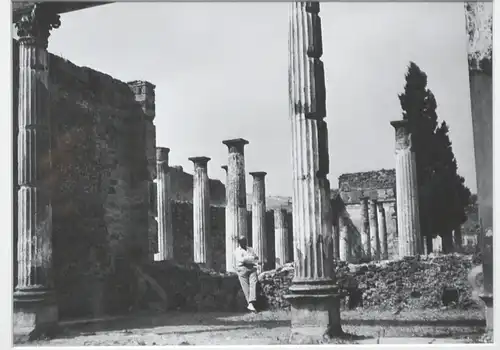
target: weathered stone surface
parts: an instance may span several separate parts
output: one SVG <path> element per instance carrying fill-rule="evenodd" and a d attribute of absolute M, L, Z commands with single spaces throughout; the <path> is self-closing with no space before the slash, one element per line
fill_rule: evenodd
<path fill-rule="evenodd" d="M 347 296 L 341 307 L 345 308 L 384 309 L 394 310 L 403 309 L 423 309 L 443 307 L 443 294 L 446 289 L 455 289 L 458 293 L 458 299 L 449 303 L 447 307 L 465 310 L 482 306 L 481 300 L 473 292 L 468 281 L 468 275 L 471 268 L 481 262 L 481 258 L 478 254 L 474 256 L 457 254 L 434 256 L 419 256 L 391 261 L 379 262 L 371 262 L 367 264 L 348 264 L 344 262 L 337 263 L 335 270 L 336 280 L 340 288 Z M 291 306 L 284 295 L 286 295 L 294 277 L 294 263 L 289 263 L 280 268 L 262 273 L 259 278 L 264 296 L 270 309 L 287 309 Z"/>
<path fill-rule="evenodd" d="M 287 211 L 284 209 L 274 209 L 274 221 L 275 243 L 275 259 L 276 267 L 279 267 L 291 261 L 290 254 L 289 237 L 292 233 L 289 229 L 287 219 L 286 221 Z"/>
<path fill-rule="evenodd" d="M 369 200 L 369 217 L 371 248 L 371 255 L 372 259 L 376 261 L 380 260 L 380 241 L 378 224 L 377 205 L 377 200 Z"/>
<path fill-rule="evenodd" d="M 388 241 L 386 224 L 386 220 L 385 209 L 382 203 L 378 203 L 377 207 L 378 223 L 378 228 L 380 247 L 380 255 L 382 260 L 387 260 L 389 255 L 388 252 Z"/>
<path fill-rule="evenodd" d="M 157 169 L 156 188 L 156 192 L 157 198 L 156 203 L 157 207 L 158 237 L 158 252 L 155 256 L 155 260 L 158 261 L 170 260 L 174 259 L 174 247 L 173 220 L 170 195 L 171 191 L 169 156 L 170 148 L 158 147 L 156 150 L 156 165 Z"/>
<path fill-rule="evenodd" d="M 193 190 L 193 218 L 194 232 L 193 240 L 194 262 L 210 268 L 211 264 L 210 236 L 210 203 L 209 180 L 207 172 L 207 164 L 210 158 L 206 157 L 194 157 L 189 159 L 194 163 Z"/>
<path fill-rule="evenodd" d="M 143 112 L 129 86 L 104 74 L 88 68 L 78 67 L 59 57 L 49 54 L 49 80 L 52 117 L 50 126 L 52 131 L 52 171 L 48 181 L 52 196 L 52 209 L 54 281 L 60 317 L 87 317 L 103 312 L 120 312 L 128 309 L 133 301 L 132 285 L 136 282 L 129 274 L 122 274 L 117 261 L 124 257 L 131 261 L 146 261 L 148 257 L 148 178 L 144 119 Z M 14 57 L 14 70 L 19 78 L 19 61 Z M 19 123 L 18 111 L 14 109 L 14 124 Z M 20 87 L 19 79 L 14 79 L 14 91 Z M 120 278 L 123 288 L 114 283 Z M 18 50 L 18 43 L 14 40 L 14 51 Z M 19 229 L 13 235 L 17 237 Z"/>
<path fill-rule="evenodd" d="M 395 169 L 380 169 L 382 170 L 375 171 L 343 174 L 339 176 L 339 188 L 341 192 L 361 191 L 385 189 L 393 189 L 396 185 L 396 180 Z"/>
<path fill-rule="evenodd" d="M 269 266 L 267 246 L 266 218 L 265 175 L 268 173 L 262 172 L 249 172 L 253 179 L 252 217 L 252 247 L 259 258 L 258 270 L 259 272 L 273 268 Z"/>
<path fill-rule="evenodd" d="M 325 118 L 326 112 L 324 67 L 320 58 L 322 54 L 321 21 L 319 14 L 319 3 L 307 2 L 291 3 L 289 39 L 289 74 L 290 118 L 292 126 L 292 149 L 294 245 L 295 276 L 287 297 L 292 305 L 292 334 L 296 333 L 306 335 L 311 332 L 332 336 L 341 331 L 339 311 L 335 300 L 337 290 L 332 272 L 333 257 L 332 216 L 330 194 L 330 186 L 327 176 L 329 171 L 328 134 Z M 312 312 L 323 317 L 324 323 L 319 323 L 312 318 L 304 317 Z"/>
<path fill-rule="evenodd" d="M 370 227 L 368 203 L 368 197 L 360 197 L 361 209 L 361 238 L 364 260 L 371 260 L 372 256 L 371 255 L 372 250 L 371 245 L 371 236 Z"/>
<path fill-rule="evenodd" d="M 171 202 L 174 239 L 173 240 L 174 244 L 173 248 L 175 252 L 175 262 L 184 265 L 194 263 L 193 222 L 193 204 L 188 202 Z M 225 271 L 225 211 L 224 207 L 210 206 L 210 237 L 208 250 L 212 252 L 211 259 L 212 269 L 216 271 Z"/>
<path fill-rule="evenodd" d="M 31 336 L 45 328 L 54 328 L 58 320 L 57 305 L 54 299 L 53 254 L 53 207 L 51 201 L 51 193 L 54 189 L 52 181 L 51 104 L 50 98 L 49 55 L 47 51 L 48 39 L 51 29 L 60 27 L 59 15 L 35 5 L 32 12 L 23 16 L 15 24 L 19 38 L 18 57 L 18 86 L 14 91 L 18 96 L 18 110 L 13 122 L 18 124 L 18 144 L 17 155 L 18 195 L 17 258 L 17 282 L 14 294 L 14 332 Z"/>
<path fill-rule="evenodd" d="M 236 274 L 219 273 L 209 269 L 201 268 L 195 264 L 178 264 L 171 261 L 164 261 L 160 262 L 156 262 L 144 267 L 145 272 L 149 275 L 159 284 L 166 294 L 166 305 L 161 305 L 165 311 L 171 310 L 192 311 L 216 311 L 221 312 L 226 311 L 234 311 L 232 312 L 244 311 L 247 304 L 240 285 L 238 278 Z M 164 301 L 159 299 L 149 285 L 143 300 L 150 303 L 159 302 L 164 303 Z"/>
<path fill-rule="evenodd" d="M 421 251 L 421 242 L 420 225 L 418 201 L 418 194 L 415 153 L 412 148 L 411 135 L 407 120 L 392 121 L 391 124 L 395 129 L 396 137 L 396 185 L 397 207 L 398 240 L 399 248 L 399 257 L 418 255 Z"/>
<path fill-rule="evenodd" d="M 483 254 L 484 292 L 482 296 L 486 305 L 487 327 L 493 329 L 493 275 L 493 140 L 493 110 L 492 69 L 493 43 L 492 39 L 493 31 L 493 4 L 485 2 L 470 2 L 465 4 L 466 10 L 466 26 L 469 37 L 469 44 L 468 49 L 471 110 L 473 126 L 474 147 L 478 196 L 479 215 L 481 224 L 481 233 L 480 248 Z"/>
<path fill-rule="evenodd" d="M 237 246 L 237 240 L 238 236 L 244 236 L 248 238 L 247 231 L 248 227 L 246 193 L 244 146 L 248 144 L 248 141 L 243 139 L 224 140 L 223 142 L 228 148 L 228 173 L 226 187 L 227 187 L 226 210 L 226 267 L 227 271 L 234 271 L 234 251 Z"/>

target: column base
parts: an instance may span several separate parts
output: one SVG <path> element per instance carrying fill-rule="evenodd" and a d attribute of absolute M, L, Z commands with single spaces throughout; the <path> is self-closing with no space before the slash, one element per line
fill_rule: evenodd
<path fill-rule="evenodd" d="M 493 329 L 494 308 L 493 305 L 493 294 L 488 294 L 484 293 L 486 294 L 479 295 L 479 297 L 485 304 L 485 311 L 486 327 L 486 331 L 492 331 Z"/>
<path fill-rule="evenodd" d="M 320 343 L 331 338 L 343 335 L 340 316 L 340 298 L 342 297 L 338 291 L 338 287 L 330 280 L 318 280 L 314 281 L 293 281 L 290 290 L 290 294 L 285 297 L 291 306 L 291 330 L 290 341 L 294 343 Z"/>
<path fill-rule="evenodd" d="M 42 338 L 52 338 L 58 333 L 58 308 L 52 291 L 48 290 L 16 290 L 14 294 L 13 333 L 14 339 L 14 343 L 34 340 Z"/>

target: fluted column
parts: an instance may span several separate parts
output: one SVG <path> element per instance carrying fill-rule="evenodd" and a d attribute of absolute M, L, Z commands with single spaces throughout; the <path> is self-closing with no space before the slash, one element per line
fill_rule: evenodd
<path fill-rule="evenodd" d="M 158 232 L 158 253 L 154 255 L 156 261 L 172 260 L 174 256 L 173 247 L 173 236 L 172 213 L 170 194 L 169 160 L 170 148 L 157 147 L 156 151 L 157 171 L 157 177 L 156 181 L 157 185 L 157 210 Z"/>
<path fill-rule="evenodd" d="M 373 260 L 378 261 L 380 260 L 380 244 L 378 224 L 377 201 L 372 199 L 373 200 L 369 200 L 369 217 L 371 248 L 371 256 Z"/>
<path fill-rule="evenodd" d="M 395 129 L 396 137 L 396 186 L 398 229 L 399 256 L 401 257 L 418 255 L 421 251 L 420 246 L 421 241 L 418 205 L 418 191 L 416 173 L 416 167 L 415 154 L 412 149 L 411 142 L 411 135 L 408 126 L 408 120 L 392 121 L 391 124 Z"/>
<path fill-rule="evenodd" d="M 244 148 L 249 142 L 241 138 L 239 139 L 226 140 L 222 142 L 228 147 L 228 166 L 226 190 L 227 197 L 226 200 L 226 271 L 234 271 L 234 252 L 237 247 L 237 240 L 238 236 L 243 236 L 247 237 L 247 209 L 246 192 L 245 169 Z"/>
<path fill-rule="evenodd" d="M 368 197 L 360 197 L 360 205 L 361 227 L 361 241 L 363 249 L 364 258 L 370 261 L 372 257 L 371 253 L 372 251 L 371 247 L 370 228 L 369 212 L 368 204 Z"/>
<path fill-rule="evenodd" d="M 492 85 L 493 45 L 493 2 L 470 2 L 465 4 L 466 24 L 466 31 L 469 36 L 467 51 L 469 67 L 470 96 L 473 131 L 477 192 L 478 214 L 481 228 L 480 239 L 480 248 L 482 255 L 482 265 L 484 277 L 484 288 L 479 295 L 486 305 L 486 324 L 488 330 L 493 331 L 493 251 L 494 247 L 493 240 L 493 199 L 494 195 L 493 182 L 493 93 Z"/>
<path fill-rule="evenodd" d="M 211 267 L 211 256 L 209 248 L 211 218 L 210 213 L 210 191 L 209 180 L 207 172 L 207 164 L 210 158 L 206 157 L 193 157 L 188 159 L 193 162 L 194 166 L 193 185 L 193 255 L 195 263 L 204 265 L 206 267 Z"/>
<path fill-rule="evenodd" d="M 53 289 L 52 256 L 52 241 L 51 170 L 51 121 L 49 79 L 49 57 L 47 49 L 51 29 L 60 27 L 59 15 L 51 11 L 50 6 L 36 4 L 31 12 L 25 15 L 15 24 L 19 38 L 19 80 L 18 101 L 18 199 L 17 284 L 14 294 L 14 332 L 32 334 L 54 327 L 58 320 L 58 312 Z"/>
<path fill-rule="evenodd" d="M 252 213 L 252 247 L 259 258 L 258 271 L 260 272 L 263 270 L 268 268 L 267 245 L 266 224 L 266 209 L 265 186 L 265 178 L 266 172 L 249 172 L 253 179 Z"/>
<path fill-rule="evenodd" d="M 386 222 L 386 218 L 385 209 L 383 203 L 378 202 L 378 220 L 377 218 L 378 223 L 378 230 L 380 246 L 380 255 L 382 260 L 387 260 L 388 258 L 388 242 Z"/>
<path fill-rule="evenodd" d="M 275 238 L 275 256 L 276 268 L 280 267 L 286 263 L 290 260 L 289 247 L 289 230 L 286 218 L 287 213 L 286 209 L 279 208 L 274 210 L 274 216 Z"/>
<path fill-rule="evenodd" d="M 339 226 L 339 257 L 341 261 L 345 261 L 350 262 L 352 258 L 351 253 L 351 241 L 349 235 L 347 220 L 341 213 L 338 218 Z"/>
<path fill-rule="evenodd" d="M 327 128 L 326 121 L 324 68 L 321 60 L 322 52 L 321 25 L 318 2 L 300 2 L 291 4 L 289 38 L 289 74 L 290 118 L 292 129 L 293 209 L 293 222 L 295 273 L 287 297 L 291 304 L 292 336 L 330 336 L 341 333 L 338 292 L 333 271 L 333 257 L 332 224 L 329 182 L 327 178 L 329 167 Z"/>
<path fill-rule="evenodd" d="M 340 245 L 339 222 L 339 218 L 340 206 L 338 203 L 338 198 L 336 198 L 331 200 L 332 219 L 333 227 L 332 226 L 333 232 L 332 231 L 333 239 L 333 256 L 335 260 L 340 260 Z"/>

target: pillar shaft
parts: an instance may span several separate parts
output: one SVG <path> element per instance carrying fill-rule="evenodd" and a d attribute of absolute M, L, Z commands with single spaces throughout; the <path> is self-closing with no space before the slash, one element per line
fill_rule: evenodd
<path fill-rule="evenodd" d="M 251 172 L 253 179 L 252 215 L 252 247 L 259 258 L 259 262 L 258 266 L 260 271 L 268 268 L 267 244 L 266 225 L 266 209 L 265 186 L 265 172 Z"/>
<path fill-rule="evenodd" d="M 472 119 L 477 187 L 477 195 L 478 211 L 481 229 L 480 240 L 480 248 L 482 255 L 482 265 L 484 277 L 484 290 L 479 294 L 486 305 L 486 322 L 488 330 L 493 330 L 493 196 L 493 104 L 492 75 L 493 37 L 493 4 L 489 2 L 470 2 L 465 4 L 466 14 L 466 30 L 469 35 L 468 52 L 471 111 Z"/>
<path fill-rule="evenodd" d="M 291 4 L 289 39 L 289 73 L 290 119 L 292 126 L 293 211 L 295 274 L 287 297 L 291 304 L 291 313 L 292 335 L 332 335 L 341 332 L 339 308 L 338 289 L 334 281 L 333 264 L 332 222 L 329 184 L 327 177 L 329 170 L 328 142 L 327 135 L 325 100 L 325 86 L 323 62 L 319 59 L 322 55 L 321 22 L 319 15 L 319 2 L 299 2 Z"/>
<path fill-rule="evenodd" d="M 234 252 L 237 247 L 237 240 L 238 236 L 243 236 L 248 237 L 247 230 L 247 210 L 246 191 L 245 170 L 244 147 L 249 141 L 242 139 L 234 139 L 222 141 L 228 148 L 228 167 L 226 191 L 227 196 L 226 201 L 226 271 L 235 271 Z"/>
<path fill-rule="evenodd" d="M 341 261 L 345 261 L 350 262 L 352 258 L 351 253 L 351 241 L 349 235 L 347 220 L 345 216 L 341 214 L 338 218 L 339 232 L 339 257 Z"/>
<path fill-rule="evenodd" d="M 340 247 L 339 224 L 339 206 L 337 202 L 337 199 L 332 199 L 331 204 L 332 216 L 333 228 L 332 226 L 333 232 L 332 231 L 333 239 L 333 256 L 335 260 L 340 260 Z"/>
<path fill-rule="evenodd" d="M 158 254 L 155 255 L 155 260 L 159 261 L 170 260 L 174 259 L 173 244 L 173 236 L 172 213 L 170 194 L 169 158 L 169 148 L 158 147 L 156 150 L 157 172 L 157 177 L 156 181 L 157 185 L 157 210 L 158 232 Z"/>
<path fill-rule="evenodd" d="M 381 255 L 380 254 L 381 248 L 381 244 L 379 235 L 377 207 L 377 200 L 369 200 L 369 218 L 371 246 L 371 258 L 377 261 L 380 260 Z"/>
<path fill-rule="evenodd" d="M 383 203 L 378 203 L 378 229 L 380 245 L 380 253 L 381 259 L 386 260 L 388 259 L 388 241 L 386 223 L 386 218 L 385 209 L 383 205 Z"/>
<path fill-rule="evenodd" d="M 390 122 L 395 129 L 396 133 L 396 189 L 397 205 L 399 257 L 412 256 L 421 253 L 420 245 L 421 243 L 418 204 L 418 190 L 417 183 L 415 154 L 412 149 L 411 142 L 411 134 L 406 120 Z"/>
<path fill-rule="evenodd" d="M 60 26 L 59 16 L 51 11 L 50 7 L 36 4 L 32 12 L 25 15 L 15 24 L 19 38 L 19 68 L 18 113 L 18 199 L 17 284 L 14 294 L 14 331 L 31 332 L 53 326 L 58 320 L 57 307 L 53 293 L 52 256 L 52 238 L 51 173 L 51 145 L 49 75 L 49 67 L 47 47 L 50 30 Z"/>
<path fill-rule="evenodd" d="M 210 191 L 209 180 L 207 172 L 207 164 L 210 158 L 206 157 L 194 157 L 188 159 L 194 163 L 193 188 L 193 257 L 195 263 L 202 264 L 207 267 L 211 267 L 211 259 L 209 245 L 211 220 L 210 209 Z"/>
<path fill-rule="evenodd" d="M 373 257 L 371 255 L 372 249 L 371 249 L 370 226 L 369 214 L 368 203 L 368 198 L 363 196 L 360 200 L 360 204 L 361 208 L 360 207 L 361 225 L 361 239 L 363 254 L 365 259 L 369 260 Z"/>
<path fill-rule="evenodd" d="M 275 257 L 276 267 L 279 267 L 290 261 L 289 246 L 289 230 L 288 225 L 286 219 L 287 211 L 284 209 L 275 209 L 274 212 L 275 239 Z"/>

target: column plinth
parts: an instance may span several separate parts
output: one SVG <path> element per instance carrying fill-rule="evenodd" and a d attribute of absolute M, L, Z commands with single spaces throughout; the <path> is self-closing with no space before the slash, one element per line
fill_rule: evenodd
<path fill-rule="evenodd" d="M 369 218 L 371 246 L 371 256 L 374 261 L 379 261 L 380 259 L 381 244 L 379 234 L 377 207 L 377 200 L 369 200 Z"/>
<path fill-rule="evenodd" d="M 287 213 L 286 209 L 275 209 L 274 212 L 275 239 L 275 260 L 277 268 L 281 266 L 290 261 L 289 242 L 289 231 L 288 224 L 286 218 Z"/>
<path fill-rule="evenodd" d="M 368 206 L 368 197 L 360 197 L 360 203 L 361 209 L 360 207 L 361 225 L 361 240 L 363 251 L 363 256 L 365 260 L 371 260 L 372 256 L 371 254 L 372 250 L 371 246 L 370 229 L 369 211 Z"/>
<path fill-rule="evenodd" d="M 319 15 L 319 2 L 300 2 L 291 4 L 289 36 L 289 77 L 290 119 L 292 127 L 293 211 L 293 225 L 295 272 L 287 299 L 291 305 L 291 338 L 318 338 L 335 336 L 342 333 L 340 320 L 338 287 L 335 282 L 333 259 L 332 219 L 329 182 L 327 178 L 329 167 L 327 128 L 326 121 L 324 68 L 320 58 L 322 54 L 321 21 Z"/>
<path fill-rule="evenodd" d="M 155 256 L 155 261 L 160 261 L 171 260 L 174 258 L 173 245 L 173 236 L 172 213 L 170 194 L 169 157 L 170 148 L 157 147 L 156 151 L 157 173 L 156 184 L 157 182 L 157 210 L 158 232 L 158 252 Z"/>
<path fill-rule="evenodd" d="M 14 292 L 14 335 L 34 338 L 57 327 L 58 311 L 54 290 L 52 266 L 52 214 L 51 195 L 52 185 L 50 181 L 52 168 L 51 151 L 51 121 L 49 79 L 49 55 L 47 51 L 48 41 L 51 29 L 60 27 L 60 17 L 46 5 L 35 4 L 32 12 L 24 15 L 15 24 L 19 38 L 19 69 L 18 112 L 18 198 L 17 285 Z"/>
<path fill-rule="evenodd" d="M 252 215 L 252 247 L 259 258 L 258 271 L 259 273 L 270 268 L 268 265 L 267 246 L 266 223 L 265 225 L 266 215 L 265 181 L 266 172 L 249 172 L 253 179 Z"/>
<path fill-rule="evenodd" d="M 418 193 L 415 155 L 411 145 L 411 134 L 409 128 L 408 121 L 404 120 L 390 122 L 395 129 L 396 137 L 396 185 L 398 237 L 399 253 L 400 258 L 401 257 L 418 255 L 421 251 L 420 247 L 421 243 L 418 201 Z"/>
<path fill-rule="evenodd" d="M 206 157 L 192 157 L 188 159 L 193 162 L 194 166 L 193 185 L 193 252 L 194 262 L 203 266 L 210 268 L 211 266 L 211 253 L 209 248 L 210 236 L 210 218 L 210 191 L 209 180 L 207 172 L 207 164 L 210 158 Z"/>
<path fill-rule="evenodd" d="M 386 218 L 385 209 L 383 205 L 383 203 L 378 203 L 378 220 L 377 218 L 378 224 L 378 228 L 380 247 L 380 255 L 382 260 L 387 260 L 388 258 L 388 242 L 387 231 Z"/>
<path fill-rule="evenodd" d="M 244 148 L 249 142 L 241 138 L 239 139 L 226 140 L 221 142 L 228 147 L 228 156 L 226 194 L 226 263 L 226 271 L 231 272 L 235 272 L 234 252 L 237 247 L 237 238 L 240 236 L 248 237 L 247 230 L 247 207 L 246 192 L 245 169 Z"/>

